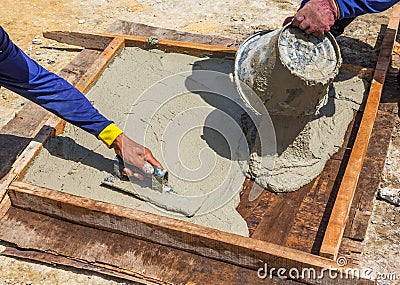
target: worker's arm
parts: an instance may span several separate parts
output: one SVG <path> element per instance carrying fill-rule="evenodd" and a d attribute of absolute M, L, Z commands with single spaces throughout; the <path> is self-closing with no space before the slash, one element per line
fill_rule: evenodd
<path fill-rule="evenodd" d="M 400 1 L 398 0 L 335 0 L 336 4 L 338 8 L 338 19 L 351 18 L 366 14 L 383 12 L 394 5 Z M 303 0 L 301 7 L 302 7 L 310 0 Z"/>
<path fill-rule="evenodd" d="M 83 94 L 65 80 L 53 73 L 49 72 L 29 57 L 11 41 L 6 33 L 0 25 L 0 85 L 34 102 L 70 123 L 79 127 L 100 139 L 109 147 L 113 147 L 117 154 L 121 155 L 125 161 L 142 169 L 146 159 L 159 167 L 161 166 L 154 158 L 149 150 L 126 137 L 120 129 L 111 121 L 98 112 Z"/>
<path fill-rule="evenodd" d="M 293 19 L 293 24 L 310 34 L 321 35 L 332 27 L 337 19 L 353 18 L 365 14 L 382 12 L 400 1 L 398 0 L 303 0 L 299 9 Z"/>

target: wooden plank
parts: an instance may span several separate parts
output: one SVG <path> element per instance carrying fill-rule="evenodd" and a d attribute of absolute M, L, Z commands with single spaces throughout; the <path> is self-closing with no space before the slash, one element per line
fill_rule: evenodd
<path fill-rule="evenodd" d="M 374 125 L 363 166 L 357 186 L 351 209 L 349 215 L 349 219 L 346 225 L 344 236 L 353 239 L 362 241 L 365 237 L 369 221 L 372 213 L 374 201 L 381 181 L 381 174 L 383 170 L 391 138 L 393 128 L 395 124 L 397 115 L 378 110 L 377 117 Z"/>
<path fill-rule="evenodd" d="M 5 216 L 8 211 L 11 207 L 11 201 L 9 195 L 6 194 L 2 201 L 1 200 L 0 207 L 0 219 Z"/>
<path fill-rule="evenodd" d="M 363 111 L 358 110 L 360 111 L 356 111 L 353 119 L 351 123 L 350 123 L 346 132 L 343 145 L 339 148 L 338 152 L 331 157 L 331 159 L 336 159 L 341 161 L 345 159 L 346 160 L 344 166 L 345 168 L 346 166 L 349 158 L 354 144 L 355 139 L 357 135 L 360 124 L 362 119 L 363 113 Z"/>
<path fill-rule="evenodd" d="M 88 272 L 92 272 L 100 274 L 104 276 L 110 277 L 114 277 L 116 282 L 122 283 L 127 280 L 135 282 L 134 284 L 144 284 L 155 285 L 160 283 L 156 283 L 129 275 L 130 274 L 125 274 L 114 269 L 109 269 L 104 267 L 96 266 L 82 260 L 81 261 L 70 258 L 65 257 L 35 250 L 23 250 L 16 248 L 7 246 L 5 250 L 1 252 L 1 255 L 11 257 L 27 260 L 31 261 L 31 260 L 46 264 L 53 266 L 62 266 L 61 269 L 71 269 L 76 268 Z"/>
<path fill-rule="evenodd" d="M 284 238 L 287 235 L 294 237 L 292 231 L 296 232 L 303 228 L 304 223 L 298 220 L 301 215 L 309 217 L 304 219 L 308 222 L 310 229 L 318 229 L 320 222 L 317 218 L 323 214 L 327 199 L 323 199 L 318 195 L 325 195 L 329 197 L 333 182 L 328 185 L 328 189 L 325 182 L 329 180 L 329 177 L 335 178 L 340 164 L 340 160 L 330 160 L 321 175 L 323 178 L 318 178 L 310 184 L 299 190 L 302 193 L 282 193 L 278 195 L 265 190 L 256 201 L 249 202 L 247 198 L 252 187 L 261 187 L 250 180 L 246 180 L 240 203 L 237 210 L 246 221 L 249 227 L 250 237 L 258 239 L 288 246 L 288 241 Z M 294 248 L 301 247 L 303 251 L 311 252 L 311 246 L 308 250 L 304 250 L 305 243 L 299 242 L 296 246 L 294 238 L 290 240 L 289 245 Z M 262 221 L 264 230 L 258 229 L 256 236 L 252 235 Z M 306 240 L 312 245 L 314 241 L 303 231 Z M 292 199 L 297 202 L 298 208 L 294 207 L 294 201 L 288 204 L 284 201 Z M 278 221 L 276 215 L 285 216 L 280 218 L 283 222 Z M 282 234 L 277 238 L 275 232 L 279 232 Z M 335 164 L 337 166 L 334 170 L 331 164 Z M 310 203 L 309 207 L 304 203 Z M 316 206 L 317 202 L 320 207 Z"/>
<path fill-rule="evenodd" d="M 339 160 L 329 160 L 320 176 L 316 180 L 312 188 L 308 192 L 296 212 L 294 220 L 290 229 L 288 229 L 288 236 L 284 246 L 286 246 L 314 254 L 318 254 L 320 245 L 322 241 L 323 233 L 327 225 L 327 216 L 331 209 L 331 201 L 334 200 L 340 179 L 340 171 L 342 162 Z"/>
<path fill-rule="evenodd" d="M 360 241 L 364 240 L 370 216 L 371 216 L 372 212 L 369 208 L 363 209 L 361 205 L 363 199 L 369 199 L 368 203 L 374 204 L 375 196 L 380 183 L 380 178 L 364 178 L 359 181 L 357 186 L 357 190 L 350 213 L 349 214 L 349 219 L 347 223 L 345 228 L 344 237 L 355 239 Z M 362 213 L 368 214 L 366 216 L 362 214 Z"/>
<path fill-rule="evenodd" d="M 373 82 L 371 86 L 364 113 L 360 126 L 349 160 L 341 185 L 339 189 L 335 204 L 332 211 L 321 248 L 320 255 L 329 258 L 336 259 L 354 195 L 356 187 L 362 167 L 379 104 L 382 90 L 386 75 L 391 59 L 391 55 L 399 24 L 400 6 L 396 5 L 393 9 L 392 15 L 382 44 L 382 48 L 379 56 Z"/>
<path fill-rule="evenodd" d="M 5 134 L 24 137 L 31 138 L 39 131 L 42 126 L 43 125 L 38 123 L 43 123 L 45 115 L 49 115 L 47 111 L 41 107 L 37 105 L 32 102 L 28 102 L 18 113 L 14 118 L 1 128 L 0 133 L 1 135 Z M 40 120 L 33 120 L 39 116 Z M 4 146 L 2 143 L 2 147 Z"/>
<path fill-rule="evenodd" d="M 92 38 L 97 36 L 99 40 L 107 39 L 120 38 L 120 37 L 125 39 L 125 46 L 130 47 L 139 47 L 145 49 L 153 48 L 168 52 L 182 53 L 200 57 L 208 56 L 223 57 L 234 57 L 237 50 L 237 48 L 233 47 L 220 46 L 189 42 L 184 42 L 172 40 L 158 39 L 153 41 L 147 37 L 143 36 L 127 35 L 118 34 L 96 33 L 89 34 L 85 33 L 73 32 L 55 31 L 53 32 L 47 32 L 46 35 L 48 38 L 55 39 L 63 43 L 85 46 L 86 42 L 85 39 L 88 37 Z M 81 39 L 80 43 L 77 39 Z"/>
<path fill-rule="evenodd" d="M 317 272 L 321 272 L 323 268 L 335 268 L 336 262 L 325 258 L 269 243 L 216 230 L 191 223 L 110 204 L 76 196 L 20 182 L 15 182 L 10 185 L 9 194 L 13 206 L 30 211 L 47 215 L 78 224 L 128 236 L 218 260 L 254 270 L 257 270 L 267 262 L 270 267 L 296 268 L 301 271 L 305 268 L 314 268 Z M 307 282 L 316 282 L 307 278 Z"/>
<path fill-rule="evenodd" d="M 260 284 L 280 284 L 275 280 L 282 281 L 277 278 L 263 280 L 257 277 L 257 271 L 237 266 L 147 241 L 137 239 L 118 233 L 114 233 L 98 229 L 75 224 L 40 214 L 16 208 L 11 208 L 8 214 L 0 221 L 6 226 L 8 230 L 0 230 L 0 237 L 4 240 L 11 241 L 19 247 L 38 252 L 37 258 L 47 258 L 40 253 L 47 252 L 60 256 L 63 260 L 52 258 L 52 261 L 63 262 L 67 258 L 75 262 L 69 264 L 75 266 L 76 260 L 98 268 L 107 269 L 106 273 L 113 272 L 123 274 L 139 280 L 144 280 L 146 284 L 219 284 L 223 285 Z M 300 284 L 297 282 L 289 282 L 289 284 Z M 29 254 L 27 258 L 33 258 Z"/>
<path fill-rule="evenodd" d="M 231 47 L 236 46 L 237 48 L 244 38 L 239 40 L 231 38 L 224 37 L 217 35 L 212 35 L 196 34 L 175 30 L 151 26 L 139 23 L 129 22 L 130 21 L 116 20 L 106 31 L 107 33 L 116 34 L 121 34 L 141 36 L 178 41 L 199 43 L 203 44 L 216 45 Z"/>
<path fill-rule="evenodd" d="M 330 212 L 333 208 L 327 208 L 327 201 L 334 198 L 336 196 L 340 179 L 336 179 L 340 168 L 342 175 L 347 164 L 348 157 L 362 117 L 362 112 L 356 112 L 355 118 L 347 129 L 343 145 L 339 150 L 327 163 L 325 168 L 320 175 L 321 179 L 313 186 L 307 184 L 308 189 L 303 201 L 298 200 L 298 208 L 293 208 L 293 205 L 285 206 L 279 210 L 274 208 L 279 198 L 265 190 L 256 200 L 249 202 L 248 196 L 253 186 L 261 188 L 252 181 L 248 180 L 244 183 L 240 202 L 237 208 L 238 211 L 247 223 L 251 237 L 256 237 L 261 240 L 267 241 L 318 254 L 323 237 L 323 233 L 326 228 Z M 344 65 L 340 68 L 357 74 L 360 77 L 367 80 L 372 76 L 372 69 L 351 65 Z M 284 215 L 283 223 L 279 223 L 276 216 L 268 215 L 268 211 L 280 215 Z M 261 222 L 263 220 L 264 230 L 259 229 L 256 236 L 252 235 Z M 283 196 L 281 199 L 285 200 L 290 198 Z M 284 233 L 276 237 L 275 233 Z M 299 190 L 300 192 L 305 191 L 304 188 Z M 290 213 L 293 215 L 287 214 L 282 213 Z M 331 193 L 334 189 L 335 193 Z M 287 195 L 283 193 L 279 195 Z"/>
<path fill-rule="evenodd" d="M 362 257 L 363 247 L 364 246 L 362 242 L 353 240 L 353 239 L 348 238 L 344 237 L 342 240 L 342 242 L 339 253 L 340 257 L 345 258 L 346 258 L 347 262 L 353 264 L 360 264 L 360 261 Z"/>
<path fill-rule="evenodd" d="M 104 70 L 113 57 L 124 47 L 125 41 L 123 38 L 118 37 L 113 39 L 110 43 L 96 60 L 89 68 L 86 72 L 77 83 L 75 86 L 77 89 L 83 93 L 87 91 L 90 86 L 97 80 L 100 75 Z"/>
<path fill-rule="evenodd" d="M 149 26 L 143 24 L 121 21 L 117 21 L 119 24 L 118 28 L 109 29 L 110 33 L 85 33 L 65 31 L 50 31 L 42 34 L 47 38 L 63 43 L 81 46 L 87 48 L 99 49 L 104 48 L 105 44 L 114 38 L 119 37 L 124 37 L 126 47 L 140 47 L 145 49 L 156 48 L 168 52 L 184 53 L 200 57 L 208 56 L 229 57 L 234 57 L 236 53 L 239 43 L 235 40 L 227 38 L 215 36 L 194 34 L 165 29 Z M 369 81 L 372 80 L 373 69 L 350 64 L 342 64 L 341 69 L 356 73 L 359 77 Z M 119 29 L 120 25 L 124 32 L 122 35 Z"/>
<path fill-rule="evenodd" d="M 39 152 L 43 146 L 43 142 L 55 132 L 54 128 L 49 127 L 45 125 L 38 133 L 29 143 L 28 145 L 14 163 L 11 169 L 7 174 L 0 182 L 0 198 L 2 199 L 6 193 L 8 187 L 11 182 L 19 178 L 19 176 L 23 174 L 27 168 L 29 164 Z"/>
<path fill-rule="evenodd" d="M 249 193 L 253 187 L 260 187 L 252 181 L 248 180 L 244 183 L 241 201 L 237 209 L 241 216 L 246 220 L 251 237 L 301 250 L 310 253 L 318 254 L 329 217 L 338 189 L 348 158 L 347 153 L 350 153 L 352 145 L 350 138 L 354 138 L 363 113 L 358 112 L 355 118 L 349 126 L 347 130 L 342 148 L 327 163 L 320 176 L 315 181 L 299 190 L 305 194 L 296 199 L 287 197 L 288 194 L 282 193 L 278 195 L 271 193 L 266 190 L 261 194 L 259 198 L 251 202 L 247 201 Z M 285 200 L 292 199 L 298 202 L 295 208 L 293 203 L 285 205 Z M 258 229 L 255 236 L 254 232 L 260 224 L 262 224 Z M 282 208 L 276 208 L 279 204 Z M 352 72 L 358 69 L 351 69 Z"/>
<path fill-rule="evenodd" d="M 260 194 L 259 201 L 256 208 L 254 208 L 252 212 L 245 220 L 248 226 L 249 231 L 249 235 L 253 238 L 253 235 L 257 228 L 261 222 L 266 217 L 265 212 L 271 205 L 277 204 L 276 200 L 278 199 L 277 195 L 273 193 L 265 191 L 261 196 Z M 254 183 L 255 187 L 260 187 L 259 185 L 255 184 Z M 260 237 L 260 241 L 265 239 Z"/>
<path fill-rule="evenodd" d="M 251 215 L 254 209 L 257 205 L 259 201 L 261 195 L 256 199 L 252 201 L 249 201 L 249 196 L 252 189 L 255 183 L 254 181 L 247 178 L 246 178 L 242 188 L 240 202 L 237 208 L 236 209 L 243 218 L 245 219 Z"/>
<path fill-rule="evenodd" d="M 268 218 L 268 214 L 264 212 L 272 206 L 278 204 L 277 200 L 279 199 L 276 194 L 266 191 L 260 195 L 260 196 L 258 200 L 257 205 L 252 211 L 245 219 L 246 222 L 248 226 L 249 232 L 249 236 L 254 239 L 253 235 L 259 225 L 263 220 Z M 257 185 L 255 182 L 254 187 L 261 188 L 263 187 Z M 260 237 L 259 235 L 260 240 L 265 240 L 264 236 Z"/>
<path fill-rule="evenodd" d="M 94 63 L 99 56 L 100 56 L 101 52 L 93 50 L 84 50 L 76 56 L 70 63 L 61 70 L 58 74 L 66 80 L 73 85 L 75 85 L 86 72 L 89 67 Z"/>
<path fill-rule="evenodd" d="M 12 181 L 20 179 L 25 172 L 29 165 L 31 161 L 35 158 L 42 148 L 45 141 L 50 137 L 61 133 L 60 129 L 64 127 L 64 121 L 53 115 L 47 119 L 46 123 L 29 143 L 28 145 L 14 163 L 11 169 L 7 174 L 0 182 L 0 195 L 4 196 L 8 189 L 8 187 Z"/>
<path fill-rule="evenodd" d="M 87 49 L 90 49 L 102 51 L 106 49 L 113 39 L 114 38 L 100 37 L 95 35 L 87 34 L 86 37 L 82 37 L 78 34 L 71 33 L 67 34 L 60 32 L 43 32 L 43 36 L 46 38 L 58 41 L 59 42 L 66 42 L 66 38 L 68 38 L 68 44 L 83 47 Z"/>
<path fill-rule="evenodd" d="M 269 196 L 273 195 L 272 202 L 264 207 L 264 212 L 260 222 L 251 237 L 257 239 L 284 246 L 292 224 L 295 219 L 296 213 L 305 196 L 314 183 L 312 183 L 294 192 L 288 193 L 282 193 L 278 195 L 268 192 Z"/>
<path fill-rule="evenodd" d="M 320 176 L 310 184 L 293 193 L 281 193 L 277 195 L 266 190 L 261 194 L 259 198 L 251 202 L 247 198 L 252 187 L 261 187 L 249 180 L 244 184 L 244 191 L 241 197 L 241 201 L 237 209 L 247 223 L 249 228 L 250 236 L 257 239 L 301 250 L 306 252 L 318 254 L 322 238 L 320 232 L 325 231 L 327 220 L 324 216 L 329 214 L 331 209 L 326 209 L 328 200 L 333 199 L 331 193 L 340 182 L 336 180 L 340 167 L 344 169 L 346 163 L 342 166 L 342 160 L 338 156 L 338 159 L 332 159 L 327 162 L 326 166 Z M 315 241 L 319 238 L 321 241 Z"/>
<path fill-rule="evenodd" d="M 394 113 L 392 114 L 398 115 L 399 110 L 398 106 L 399 100 L 399 84 L 397 79 L 399 74 L 399 70 L 397 69 L 398 70 L 393 70 L 388 72 L 385 82 L 380 103 L 379 110 L 389 113 Z"/>
<path fill-rule="evenodd" d="M 237 210 L 241 216 L 245 219 L 249 230 L 249 234 L 251 237 L 254 232 L 264 216 L 265 211 L 273 202 L 275 198 L 276 194 L 270 192 L 266 189 L 264 189 L 259 185 L 254 182 L 254 181 L 247 179 L 247 181 L 244 185 L 244 191 L 241 196 L 241 200 L 238 206 Z M 254 187 L 257 191 L 262 191 L 261 195 L 256 199 L 250 202 L 248 198 L 250 193 Z"/>

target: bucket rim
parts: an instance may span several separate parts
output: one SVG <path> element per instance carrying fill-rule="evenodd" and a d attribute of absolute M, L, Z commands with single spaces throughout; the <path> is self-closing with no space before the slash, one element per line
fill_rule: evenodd
<path fill-rule="evenodd" d="M 329 41 L 332 45 L 337 59 L 335 67 L 332 71 L 327 78 L 326 82 L 320 81 L 317 80 L 304 78 L 301 74 L 295 71 L 287 65 L 286 60 L 285 61 L 282 57 L 281 51 L 280 53 L 278 45 L 277 47 L 277 54 L 278 52 L 280 62 L 294 75 L 300 78 L 305 81 L 308 85 L 325 84 L 329 84 L 336 76 L 342 63 L 342 59 L 341 55 L 340 48 L 334 36 L 328 31 L 322 36 L 325 36 Z M 279 33 L 277 41 L 279 43 L 281 39 L 283 32 L 289 28 L 296 28 L 301 31 L 303 31 L 301 29 L 292 25 L 292 23 L 290 23 L 282 27 L 280 32 Z"/>
<path fill-rule="evenodd" d="M 255 114 L 260 115 L 260 111 L 259 113 L 255 108 L 249 101 L 249 100 L 242 89 L 241 84 L 247 84 L 239 78 L 239 71 L 240 65 L 239 63 L 243 56 L 243 51 L 247 49 L 249 44 L 250 44 L 259 38 L 269 33 L 276 31 L 277 30 L 261 30 L 263 31 L 258 31 L 247 37 L 240 45 L 236 53 L 235 58 L 234 66 L 233 79 L 235 86 L 240 96 L 244 102 L 247 107 L 252 110 Z"/>
<path fill-rule="evenodd" d="M 237 90 L 245 105 L 252 110 L 257 114 L 260 113 L 256 110 L 256 106 L 252 106 L 243 89 L 242 84 L 248 86 L 245 81 L 245 77 L 242 81 L 239 75 L 242 67 L 241 63 L 244 58 L 249 50 L 250 50 L 248 46 L 261 37 L 267 34 L 277 32 L 278 42 L 284 30 L 293 25 L 290 23 L 279 29 L 275 30 L 268 30 L 258 31 L 254 33 L 245 39 L 240 45 L 236 53 L 234 65 L 233 78 L 233 82 Z M 310 86 L 318 84 L 330 84 L 339 72 L 339 69 L 342 63 L 342 59 L 339 46 L 333 35 L 329 32 L 326 32 L 325 35 L 331 43 L 332 45 L 337 59 L 335 67 L 325 82 L 312 79 L 307 79 L 305 78 L 288 67 L 282 59 L 279 50 L 277 51 L 280 56 L 277 56 L 283 65 L 287 68 L 289 72 L 295 76 L 304 80 L 305 84 Z"/>

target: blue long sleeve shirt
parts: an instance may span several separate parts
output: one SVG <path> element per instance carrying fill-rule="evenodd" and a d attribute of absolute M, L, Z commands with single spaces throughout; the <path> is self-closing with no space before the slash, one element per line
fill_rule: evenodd
<path fill-rule="evenodd" d="M 339 8 L 339 13 L 338 15 L 339 19 L 356 17 L 362 15 L 372 13 L 376 13 L 381 12 L 389 8 L 399 2 L 400 0 L 335 0 Z M 301 7 L 305 5 L 309 0 L 302 0 Z"/>
<path fill-rule="evenodd" d="M 0 25 L 0 85 L 38 104 L 56 115 L 69 122 L 98 137 L 102 130 L 109 126 L 112 122 L 99 113 L 92 105 L 85 96 L 65 80 L 53 73 L 49 72 L 29 57 L 11 41 L 4 29 Z"/>

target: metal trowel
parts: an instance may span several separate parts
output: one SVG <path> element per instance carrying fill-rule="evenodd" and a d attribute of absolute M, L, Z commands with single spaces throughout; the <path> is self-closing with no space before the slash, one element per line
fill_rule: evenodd
<path fill-rule="evenodd" d="M 168 171 L 148 164 L 145 166 L 149 166 L 153 168 L 146 171 L 146 172 L 152 175 L 151 187 L 152 189 L 161 193 L 170 193 L 179 194 L 169 186 L 168 181 Z M 125 167 L 123 159 L 118 155 L 114 158 L 113 171 L 114 171 L 113 175 L 123 181 L 129 181 L 127 176 L 123 175 L 122 171 Z M 141 173 L 144 172 L 134 166 L 130 165 L 129 167 L 135 172 Z M 150 186 L 149 184 L 146 186 Z M 140 185 L 139 181 L 138 182 Z"/>
<path fill-rule="evenodd" d="M 194 216 L 200 208 L 202 206 L 196 203 L 191 203 L 190 198 L 180 195 L 172 189 L 168 182 L 168 170 L 158 168 L 153 166 L 152 175 L 145 181 L 134 180 L 135 182 L 141 190 L 136 189 L 128 178 L 122 174 L 122 170 L 125 166 L 121 157 L 117 155 L 114 161 L 114 169 L 113 174 L 104 178 L 102 184 L 113 188 L 130 194 L 142 200 L 169 211 L 182 214 L 188 217 Z"/>

